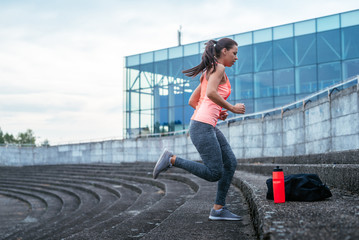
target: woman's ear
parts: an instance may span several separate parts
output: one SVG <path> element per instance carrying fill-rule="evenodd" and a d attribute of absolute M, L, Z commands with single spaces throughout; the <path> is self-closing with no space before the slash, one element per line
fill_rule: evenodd
<path fill-rule="evenodd" d="M 221 51 L 223 56 L 224 54 L 224 57 L 227 53 L 229 51 L 225 48 L 224 47 Z"/>

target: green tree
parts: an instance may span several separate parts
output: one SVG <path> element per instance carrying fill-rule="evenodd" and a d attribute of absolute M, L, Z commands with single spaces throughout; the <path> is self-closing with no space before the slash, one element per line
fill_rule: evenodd
<path fill-rule="evenodd" d="M 14 136 L 12 134 L 6 133 L 4 136 L 4 142 L 9 144 L 12 143 L 18 143 Z"/>
<path fill-rule="evenodd" d="M 19 133 L 17 138 L 17 142 L 20 144 L 35 144 L 36 139 L 32 130 L 30 129 L 27 130 L 27 131 L 23 133 Z"/>
<path fill-rule="evenodd" d="M 5 141 L 3 133 L 0 127 L 0 144 L 5 144 Z"/>

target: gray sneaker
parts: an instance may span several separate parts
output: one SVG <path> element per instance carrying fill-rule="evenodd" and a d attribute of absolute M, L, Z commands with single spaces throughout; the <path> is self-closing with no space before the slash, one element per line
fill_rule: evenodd
<path fill-rule="evenodd" d="M 166 149 L 165 148 L 158 160 L 154 168 L 153 173 L 153 178 L 156 179 L 160 173 L 167 170 L 171 167 L 172 167 L 172 164 L 170 162 L 170 158 L 174 155 Z"/>
<path fill-rule="evenodd" d="M 243 219 L 241 217 L 237 215 L 232 213 L 224 206 L 221 211 L 217 211 L 212 208 L 210 214 L 209 219 L 212 220 L 226 220 L 239 221 Z"/>

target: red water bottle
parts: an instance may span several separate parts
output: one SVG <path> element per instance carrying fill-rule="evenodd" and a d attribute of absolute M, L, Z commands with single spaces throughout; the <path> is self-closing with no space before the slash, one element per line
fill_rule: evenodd
<path fill-rule="evenodd" d="M 273 171 L 272 175 L 273 181 L 272 179 L 273 184 L 273 188 L 274 202 L 277 203 L 284 203 L 285 201 L 285 190 L 284 175 L 283 170 L 278 167 L 280 166 L 277 166 Z"/>

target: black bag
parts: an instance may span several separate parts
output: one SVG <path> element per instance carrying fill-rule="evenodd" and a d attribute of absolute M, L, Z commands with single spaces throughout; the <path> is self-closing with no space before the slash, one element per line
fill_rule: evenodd
<path fill-rule="evenodd" d="M 284 177 L 285 185 L 285 197 L 286 201 L 313 201 L 324 200 L 324 199 L 332 196 L 332 195 L 328 187 L 324 184 L 322 182 L 317 174 L 292 174 Z M 273 189 L 272 178 L 266 180 L 268 190 L 266 198 L 272 200 L 274 199 L 273 194 Z"/>

